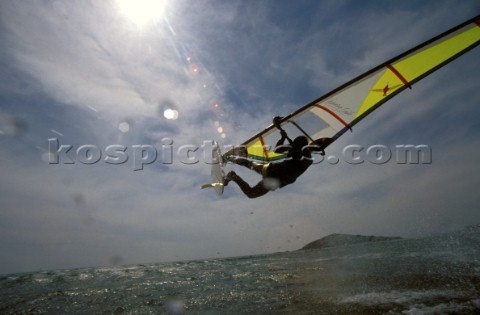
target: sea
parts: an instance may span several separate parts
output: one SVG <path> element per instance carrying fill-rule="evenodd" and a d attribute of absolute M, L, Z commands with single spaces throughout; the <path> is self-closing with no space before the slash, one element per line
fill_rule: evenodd
<path fill-rule="evenodd" d="M 177 262 L 59 270 L 4 275 L 0 275 L 0 314 L 480 314 L 480 224 L 454 232 L 430 237 L 411 239 L 399 239 L 337 246 L 319 249 L 294 251 L 255 256 Z"/>

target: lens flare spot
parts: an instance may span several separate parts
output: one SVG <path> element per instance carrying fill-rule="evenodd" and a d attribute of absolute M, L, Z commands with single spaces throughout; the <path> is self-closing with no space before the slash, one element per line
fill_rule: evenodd
<path fill-rule="evenodd" d="M 125 133 L 129 131 L 130 129 L 130 125 L 129 123 L 124 121 L 119 124 L 118 128 L 120 131 Z"/>
<path fill-rule="evenodd" d="M 55 154 L 53 152 L 49 152 L 47 151 L 41 154 L 43 155 L 41 156 L 43 161 L 47 163 L 53 163 L 51 162 L 55 161 Z"/>
<path fill-rule="evenodd" d="M 199 72 L 199 67 L 197 65 L 193 64 L 190 66 L 190 71 L 194 74 L 198 74 Z"/>
<path fill-rule="evenodd" d="M 16 117 L 5 117 L 5 118 L 0 116 L 0 133 L 1 135 L 12 136 L 20 136 L 24 135 L 27 131 L 28 129 L 28 125 L 26 121 L 24 119 Z"/>
<path fill-rule="evenodd" d="M 178 119 L 179 114 L 177 110 L 172 109 L 168 108 L 170 109 L 166 109 L 163 114 L 166 119 L 170 120 L 174 120 Z"/>
<path fill-rule="evenodd" d="M 218 133 L 223 133 L 223 128 L 222 127 L 218 127 L 217 130 Z"/>

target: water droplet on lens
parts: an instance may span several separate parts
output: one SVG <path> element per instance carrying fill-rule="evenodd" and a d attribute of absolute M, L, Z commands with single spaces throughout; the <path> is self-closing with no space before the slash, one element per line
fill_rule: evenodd
<path fill-rule="evenodd" d="M 75 203 L 76 204 L 81 207 L 84 207 L 86 204 L 86 199 L 84 195 L 82 193 L 78 192 L 73 195 L 73 199 Z"/>
<path fill-rule="evenodd" d="M 264 178 L 263 183 L 266 188 L 270 190 L 274 190 L 278 188 L 280 185 L 280 181 L 278 179 L 274 178 Z"/>
<path fill-rule="evenodd" d="M 114 255 L 108 258 L 108 263 L 111 265 L 116 266 L 122 264 L 124 261 L 123 257 L 119 255 Z"/>
<path fill-rule="evenodd" d="M 121 122 L 118 127 L 120 131 L 124 132 L 125 133 L 129 131 L 130 129 L 130 125 L 129 123 L 124 121 L 125 122 Z"/>
<path fill-rule="evenodd" d="M 165 303 L 165 308 L 167 311 L 168 312 L 172 314 L 183 314 L 185 310 L 185 302 L 182 300 L 178 298 L 174 298 L 169 300 Z"/>

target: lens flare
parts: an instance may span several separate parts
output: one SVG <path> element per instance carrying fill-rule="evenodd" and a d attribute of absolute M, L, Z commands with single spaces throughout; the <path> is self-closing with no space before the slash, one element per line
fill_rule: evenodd
<path fill-rule="evenodd" d="M 174 120 L 178 119 L 178 115 L 179 115 L 177 110 L 172 109 L 168 108 L 170 109 L 166 109 L 163 114 L 164 114 L 164 117 L 169 120 Z"/>
<path fill-rule="evenodd" d="M 191 66 L 190 64 L 190 70 L 192 74 L 198 74 L 199 72 L 199 68 L 196 64 L 192 64 Z"/>
<path fill-rule="evenodd" d="M 124 133 L 128 132 L 130 129 L 130 124 L 128 122 L 124 121 L 125 122 L 121 122 L 118 127 L 119 130 Z"/>
<path fill-rule="evenodd" d="M 117 4 L 120 10 L 120 12 L 124 15 L 139 27 L 143 27 L 148 23 L 158 18 L 163 16 L 165 10 L 166 4 L 166 0 L 117 0 Z"/>

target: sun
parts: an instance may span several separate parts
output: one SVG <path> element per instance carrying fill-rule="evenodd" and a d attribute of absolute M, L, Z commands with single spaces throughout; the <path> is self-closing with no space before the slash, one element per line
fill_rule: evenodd
<path fill-rule="evenodd" d="M 117 0 L 117 2 L 120 12 L 128 18 L 135 24 L 139 27 L 143 27 L 150 22 L 164 15 L 166 4 L 166 0 Z"/>

